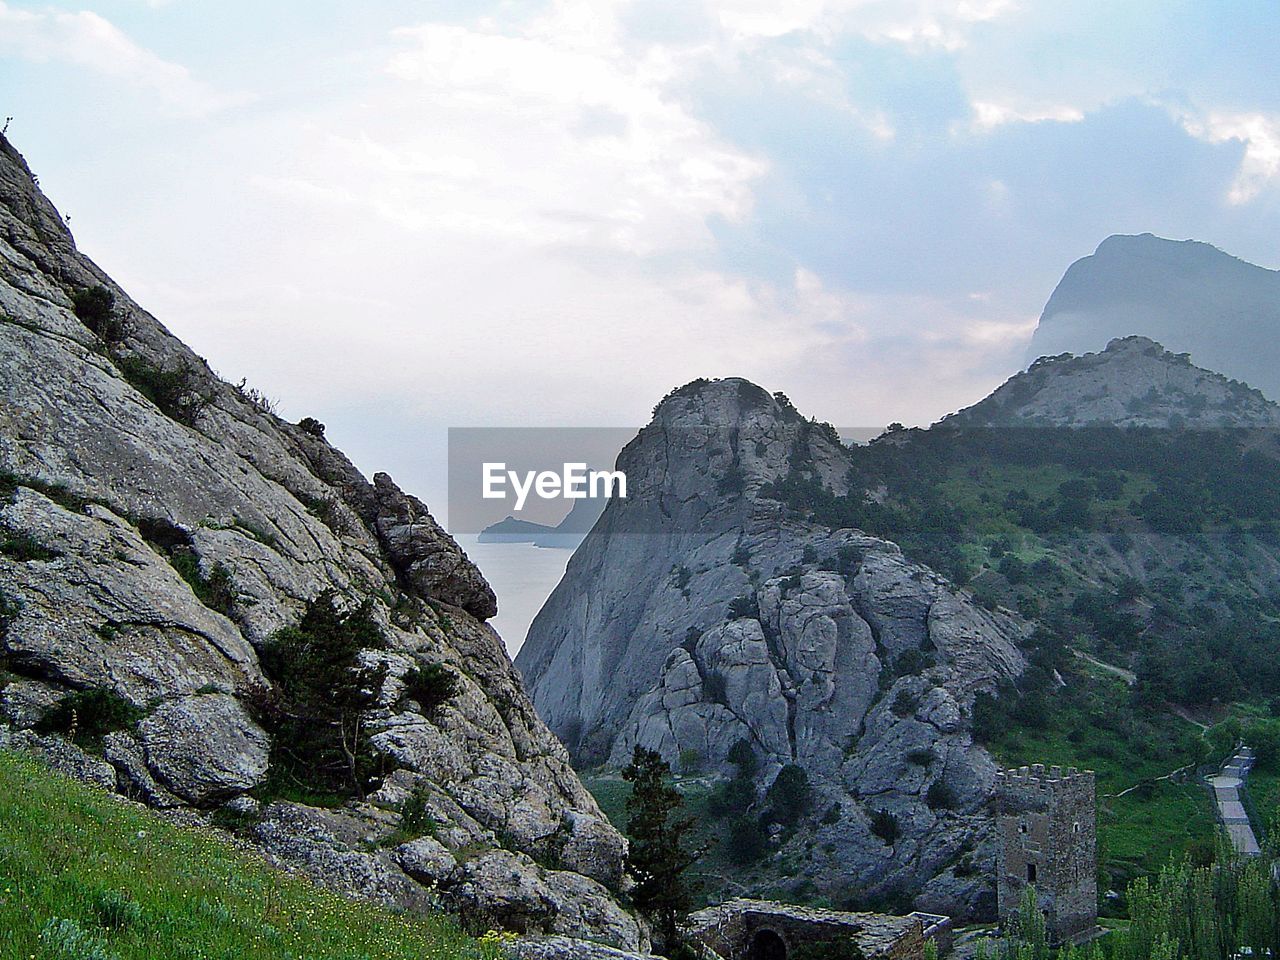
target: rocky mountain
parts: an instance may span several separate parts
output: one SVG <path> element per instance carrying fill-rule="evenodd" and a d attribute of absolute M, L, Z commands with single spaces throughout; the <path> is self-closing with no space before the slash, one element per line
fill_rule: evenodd
<path fill-rule="evenodd" d="M 1009 427 L 1013 426 L 1068 427 L 1097 426 L 1183 428 L 1191 429 L 1264 428 L 1280 426 L 1280 408 L 1248 385 L 1194 365 L 1189 354 L 1173 354 L 1148 337 L 1132 336 L 1110 341 L 1105 350 L 1077 357 L 1069 354 L 1041 358 L 977 404 L 943 419 L 948 427 Z"/>
<path fill-rule="evenodd" d="M 1098 351 L 1114 338 L 1140 334 L 1157 341 L 1175 353 L 1189 352 L 1200 365 L 1253 385 L 1275 400 L 1280 394 L 1280 273 L 1242 261 L 1208 244 L 1192 241 L 1174 241 L 1147 234 L 1109 237 L 1093 253 L 1071 265 L 1047 303 L 1028 350 L 1028 362 L 1042 356 Z"/>
<path fill-rule="evenodd" d="M 628 499 L 612 501 L 569 563 L 566 575 L 534 622 L 516 661 L 538 710 L 582 764 L 623 764 L 637 744 L 657 750 L 673 764 L 729 774 L 741 766 L 739 743 L 746 742 L 760 767 L 753 790 L 761 796 L 785 769 L 801 769 L 812 791 L 812 822 L 784 838 L 782 856 L 796 859 L 797 880 L 826 898 L 909 896 L 919 905 L 958 915 L 985 915 L 992 909 L 990 874 L 969 864 L 990 861 L 989 799 L 997 765 L 969 734 L 975 695 L 994 693 L 1024 669 L 1018 645 L 1026 626 L 1015 616 L 981 608 L 947 580 L 907 557 L 890 541 L 797 518 L 785 507 L 780 489 L 788 483 L 839 496 L 851 491 L 849 454 L 829 426 L 806 420 L 785 400 L 741 379 L 691 383 L 669 395 L 617 462 L 628 478 Z"/>
<path fill-rule="evenodd" d="M 420 502 L 379 473 L 370 484 L 324 437 L 321 423 L 285 423 L 251 388 L 227 384 L 83 255 L 19 154 L 0 137 L 0 709 L 0 744 L 41 754 L 53 765 L 156 806 L 237 821 L 243 834 L 277 860 L 301 867 L 336 888 L 410 909 L 442 902 L 471 925 L 584 936 L 632 949 L 644 945 L 644 930 L 613 896 L 623 885 L 625 844 L 571 770 L 567 752 L 536 715 L 496 633 L 484 623 L 497 607 L 486 581 Z M 297 801 L 316 792 L 303 774 L 281 775 L 278 758 L 302 747 L 270 735 L 292 708 L 272 699 L 288 677 L 304 685 L 316 660 L 287 661 L 287 652 L 318 644 L 335 619 L 370 642 L 358 656 L 368 688 L 349 695 L 368 706 L 352 729 L 352 745 L 368 741 L 377 775 L 344 804 Z"/>

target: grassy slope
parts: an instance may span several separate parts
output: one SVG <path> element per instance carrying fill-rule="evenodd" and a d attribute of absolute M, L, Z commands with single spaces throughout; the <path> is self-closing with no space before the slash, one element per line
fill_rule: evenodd
<path fill-rule="evenodd" d="M 1038 728 L 1010 728 L 990 749 L 1007 766 L 1041 763 L 1092 769 L 1097 775 L 1100 863 L 1112 886 L 1123 891 L 1129 879 L 1156 872 L 1171 859 L 1180 859 L 1187 851 L 1211 851 L 1216 827 L 1209 792 L 1192 778 L 1180 783 L 1162 779 L 1178 768 L 1197 759 L 1193 752 L 1181 753 L 1174 742 L 1167 745 L 1134 740 L 1100 731 L 1103 736 L 1072 741 L 1070 730 L 1096 723 L 1075 703 L 1059 702 L 1050 722 Z M 1078 674 L 1068 681 L 1094 685 L 1094 702 L 1104 706 L 1111 697 L 1125 697 L 1122 684 L 1112 678 L 1092 678 Z M 1170 727 L 1190 725 L 1170 715 L 1165 721 Z M 1145 781 L 1146 785 L 1121 797 L 1117 795 Z"/>
<path fill-rule="evenodd" d="M 259 858 L 201 830 L 177 826 L 148 811 L 52 773 L 31 760 L 0 751 L 0 958 L 51 960 L 241 960 L 429 958 L 484 958 L 496 952 L 468 937 L 447 917 L 402 916 L 326 892 L 302 879 L 270 868 Z M 58 935 L 40 935 L 59 920 L 67 921 Z"/>

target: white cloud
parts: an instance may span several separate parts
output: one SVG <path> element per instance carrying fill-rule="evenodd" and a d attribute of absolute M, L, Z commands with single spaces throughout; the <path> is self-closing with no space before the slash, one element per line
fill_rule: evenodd
<path fill-rule="evenodd" d="M 614 41 L 609 21 L 592 16 L 596 3 L 562 2 L 548 14 L 503 33 L 489 27 L 427 24 L 395 30 L 385 84 L 349 111 L 325 116 L 309 133 L 314 145 L 299 152 L 297 168 L 282 178 L 313 193 L 357 190 L 367 209 L 406 228 L 518 240 L 533 246 L 573 246 L 642 256 L 708 246 L 707 219 L 713 215 L 738 220 L 750 210 L 752 183 L 766 170 L 765 162 L 726 143 L 666 90 L 673 66 L 661 52 L 628 53 Z"/>
<path fill-rule="evenodd" d="M 1228 112 L 1212 111 L 1202 116 L 1183 113 L 1180 120 L 1189 134 L 1210 143 L 1238 142 L 1244 146 L 1244 155 L 1237 175 L 1228 193 L 1228 201 L 1234 205 L 1244 204 L 1253 199 L 1280 174 L 1280 117 L 1257 112 Z"/>
<path fill-rule="evenodd" d="M 814 32 L 828 36 L 843 34 L 861 35 L 873 40 L 952 50 L 965 46 L 972 25 L 995 19 L 1015 7 L 1013 0 L 890 0 L 793 0 L 784 4 L 771 0 L 723 0 L 712 5 L 724 29 L 742 37 L 769 38 L 800 31 Z"/>
<path fill-rule="evenodd" d="M 1049 121 L 1063 123 L 1071 123 L 1083 121 L 1085 115 L 1083 110 L 1077 107 L 1065 104 L 1051 105 L 1029 105 L 1019 106 L 988 101 L 976 101 L 971 104 L 973 112 L 973 124 L 977 129 L 985 131 L 1010 123 L 1035 123 Z"/>
<path fill-rule="evenodd" d="M 167 238 L 200 223 L 198 259 L 180 242 L 155 243 L 134 293 L 228 374 L 270 386 L 290 415 L 319 414 L 334 406 L 390 406 L 425 423 L 625 423 L 638 421 L 668 388 L 698 376 L 747 375 L 834 420 L 888 417 L 910 391 L 918 408 L 936 405 L 929 380 L 875 360 L 880 343 L 920 343 L 917 326 L 958 347 L 954 392 L 991 343 L 960 335 L 972 319 L 969 306 L 835 289 L 804 269 L 778 284 L 717 271 L 709 220 L 746 218 L 768 161 L 726 141 L 687 105 L 689 78 L 736 60 L 754 41 L 738 32 L 688 43 L 628 44 L 610 0 L 557 0 L 546 10 L 519 21 L 415 24 L 391 31 L 381 51 L 364 51 L 355 63 L 373 66 L 344 78 L 345 98 L 315 102 L 305 115 L 276 112 L 244 120 L 151 201 L 147 235 Z M 769 52 L 775 80 L 810 91 L 823 106 L 854 117 L 883 140 L 894 137 L 890 117 L 852 104 L 819 34 L 811 42 Z M 942 18 L 958 29 L 1001 8 L 924 2 L 905 18 L 899 5 L 848 2 L 811 5 L 819 27 L 849 8 L 866 12 L 853 28 L 882 34 L 896 24 Z M 226 163 L 229 156 L 251 154 L 252 166 Z M 756 20 L 757 35 L 778 27 Z"/>
<path fill-rule="evenodd" d="M 193 77 L 186 67 L 166 60 L 139 45 L 106 19 L 91 11 L 70 13 L 53 10 L 35 12 L 12 6 L 0 0 L 0 53 L 38 62 L 60 61 L 146 89 L 178 114 L 203 116 L 244 101 L 244 96 L 223 94 Z"/>

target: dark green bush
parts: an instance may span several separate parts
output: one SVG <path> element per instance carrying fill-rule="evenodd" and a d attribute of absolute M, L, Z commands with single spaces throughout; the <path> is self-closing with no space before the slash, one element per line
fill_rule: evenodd
<path fill-rule="evenodd" d="M 807 814 L 812 802 L 812 790 L 806 771 L 797 764 L 786 764 L 779 772 L 765 795 L 765 820 L 792 826 Z"/>
<path fill-rule="evenodd" d="M 681 643 L 682 648 L 691 654 L 695 652 L 697 644 L 702 632 L 695 626 L 689 626 Z"/>
<path fill-rule="evenodd" d="M 97 745 L 106 734 L 119 730 L 131 729 L 143 717 L 143 711 L 109 688 L 95 687 L 69 694 L 43 717 L 36 727 L 38 732 L 68 735 L 78 744 Z"/>
<path fill-rule="evenodd" d="M 425 792 L 420 790 L 414 790 L 404 802 L 401 809 L 401 826 L 417 832 L 418 836 L 435 836 L 438 827 L 437 823 L 428 811 Z"/>
<path fill-rule="evenodd" d="M 194 367 L 186 363 L 171 367 L 158 367 L 138 355 L 115 358 L 115 365 L 130 384 L 173 420 L 191 427 L 211 399 L 201 388 L 198 376 Z"/>
<path fill-rule="evenodd" d="M 319 438 L 323 438 L 325 433 L 325 424 L 314 418 L 310 417 L 304 417 L 298 422 L 298 426 L 305 432 Z"/>
<path fill-rule="evenodd" d="M 742 738 L 733 744 L 727 754 L 728 761 L 736 766 L 740 775 L 753 778 L 758 768 L 758 760 L 749 740 Z"/>
<path fill-rule="evenodd" d="M 181 548 L 169 556 L 170 563 L 179 574 L 188 583 L 199 600 L 209 608 L 229 616 L 233 609 L 237 596 L 229 569 L 222 562 L 217 562 L 212 565 L 207 576 L 201 572 L 199 559 L 191 549 Z"/>
<path fill-rule="evenodd" d="M 954 807 L 956 800 L 954 792 L 948 784 L 941 780 L 937 780 L 931 784 L 926 793 L 926 802 L 929 807 L 934 810 L 950 809 Z"/>
<path fill-rule="evenodd" d="M 417 702 L 424 716 L 433 716 L 446 703 L 457 695 L 462 690 L 462 684 L 458 676 L 449 668 L 438 661 L 410 669 L 403 677 L 404 688 L 404 697 Z"/>
<path fill-rule="evenodd" d="M 427 792 L 420 787 L 413 791 L 400 807 L 400 820 L 396 829 L 381 841 L 383 847 L 394 847 L 425 837 L 436 837 L 439 827 L 438 823 L 429 811 Z"/>
<path fill-rule="evenodd" d="M 758 862 L 766 851 L 768 839 L 758 818 L 743 814 L 733 818 L 728 825 L 728 843 L 726 849 L 727 857 L 735 864 L 743 866 Z"/>
<path fill-rule="evenodd" d="M 21 612 L 21 601 L 11 597 L 0 590 L 0 636 L 4 635 L 8 628 Z"/>
<path fill-rule="evenodd" d="M 744 738 L 737 741 L 729 750 L 726 759 L 736 767 L 735 775 L 718 786 L 709 797 L 707 809 L 713 817 L 722 818 L 745 814 L 756 800 L 755 778 L 759 762 L 748 740 Z"/>
<path fill-rule="evenodd" d="M 718 670 L 710 670 L 704 679 L 703 684 L 704 696 L 711 702 L 727 706 L 728 702 L 727 691 L 727 681 L 724 673 Z"/>
<path fill-rule="evenodd" d="M 996 742 L 1002 733 L 1007 729 L 1009 722 L 1009 714 L 1002 700 L 986 692 L 979 692 L 974 697 L 972 724 L 972 734 L 976 742 L 989 745 Z M 1007 696 L 1014 696 L 1011 691 Z"/>
<path fill-rule="evenodd" d="M 903 651 L 894 662 L 894 676 L 899 677 L 919 674 L 934 666 L 935 659 L 924 651 L 916 648 L 912 648 Z"/>
<path fill-rule="evenodd" d="M 840 571 L 848 575 L 853 575 L 861 565 L 866 552 L 858 546 L 846 544 L 837 549 L 837 560 Z"/>
<path fill-rule="evenodd" d="M 919 766 L 930 766 L 937 758 L 935 752 L 930 748 L 920 748 L 909 751 L 906 756 L 909 763 Z"/>
<path fill-rule="evenodd" d="M 739 463 L 735 459 L 726 469 L 724 474 L 719 480 L 717 484 L 718 493 L 722 496 L 735 496 L 741 493 L 745 487 L 745 474 Z"/>
<path fill-rule="evenodd" d="M 901 718 L 906 718 L 912 716 L 918 707 L 920 702 L 919 695 L 910 690 L 903 689 L 896 694 L 891 707 L 892 713 Z"/>
<path fill-rule="evenodd" d="M 890 845 L 894 844 L 899 834 L 899 827 L 896 817 L 889 811 L 882 809 L 872 810 L 870 817 L 871 823 L 870 827 L 872 834 L 881 839 L 885 844 Z"/>
<path fill-rule="evenodd" d="M 207 575 L 203 572 L 190 532 L 164 517 L 143 518 L 137 522 L 139 532 L 149 545 L 168 560 L 175 570 L 188 584 L 199 600 L 211 609 L 229 616 L 233 610 L 237 595 L 229 568 L 220 562 L 212 564 Z"/>
<path fill-rule="evenodd" d="M 335 592 L 327 589 L 308 605 L 298 624 L 278 631 L 259 653 L 263 669 L 275 687 L 269 691 L 251 691 L 251 707 L 272 736 L 273 777 L 306 789 L 330 792 L 338 796 L 362 795 L 380 779 L 381 766 L 373 750 L 366 723 L 366 712 L 376 704 L 386 673 L 385 665 L 366 667 L 360 662 L 361 651 L 385 649 L 385 640 L 367 601 L 348 611 L 340 607 Z"/>
<path fill-rule="evenodd" d="M 754 594 L 747 594 L 738 597 L 731 601 L 728 608 L 728 615 L 730 619 L 751 618 L 758 618 L 759 614 L 757 601 Z"/>
<path fill-rule="evenodd" d="M 115 310 L 115 296 L 111 291 L 101 285 L 79 289 L 71 295 L 74 313 L 87 327 L 107 343 L 114 344 L 124 338 L 124 323 Z"/>
<path fill-rule="evenodd" d="M 682 592 L 687 592 L 686 589 L 692 578 L 692 572 L 688 566 L 682 564 L 672 567 L 672 581 L 675 587 Z"/>

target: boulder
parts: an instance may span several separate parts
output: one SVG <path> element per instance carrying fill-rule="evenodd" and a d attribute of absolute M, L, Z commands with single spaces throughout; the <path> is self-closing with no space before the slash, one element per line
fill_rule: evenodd
<path fill-rule="evenodd" d="M 426 884 L 438 884 L 447 883 L 455 878 L 458 872 L 458 864 L 452 852 L 435 838 L 424 837 L 400 845 L 395 852 L 398 864 L 412 878 Z"/>
<path fill-rule="evenodd" d="M 628 950 L 639 950 L 648 944 L 640 923 L 615 903 L 602 885 L 580 874 L 544 869 L 526 855 L 495 849 L 477 855 L 463 864 L 459 881 L 445 890 L 446 900 L 458 909 L 465 921 L 476 927 L 492 927 L 526 933 L 578 934 Z"/>
<path fill-rule="evenodd" d="M 624 881 L 623 869 L 628 851 L 627 842 L 612 826 L 599 817 L 577 811 L 570 811 L 566 816 L 567 836 L 559 852 L 559 861 L 566 869 L 574 871 L 614 889 L 621 887 Z"/>
<path fill-rule="evenodd" d="M 234 697 L 224 694 L 210 694 L 177 698 L 163 703 L 138 726 L 149 769 L 175 794 L 193 803 L 202 804 L 225 799 L 247 791 L 260 784 L 266 778 L 270 748 L 269 738 L 252 720 L 245 709 Z"/>

